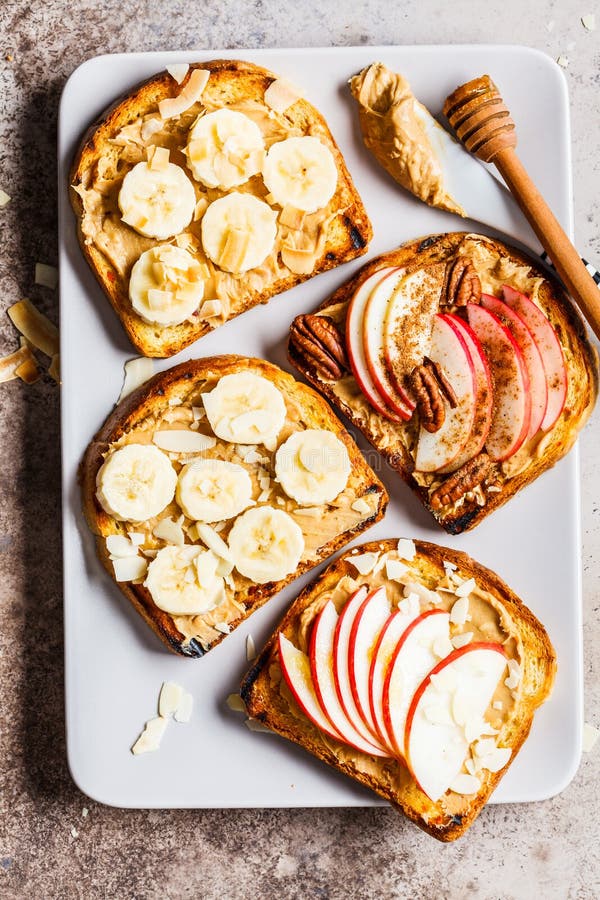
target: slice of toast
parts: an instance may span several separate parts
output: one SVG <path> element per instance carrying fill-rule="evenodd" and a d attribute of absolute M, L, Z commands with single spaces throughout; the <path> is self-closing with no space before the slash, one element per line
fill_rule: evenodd
<path fill-rule="evenodd" d="M 110 535 L 133 536 L 140 545 L 131 551 L 138 560 L 145 558 L 150 566 L 157 550 L 182 542 L 206 549 L 206 539 L 199 536 L 195 521 L 184 515 L 176 496 L 150 521 L 135 522 L 118 520 L 105 509 L 98 497 L 98 475 L 107 456 L 127 444 L 156 444 L 156 432 L 183 431 L 186 436 L 207 435 L 209 447 L 202 451 L 164 451 L 178 475 L 185 465 L 201 458 L 223 460 L 245 470 L 252 481 L 252 509 L 269 506 L 286 514 L 302 531 L 303 547 L 296 570 L 277 580 L 256 583 L 236 570 L 225 572 L 225 600 L 214 609 L 198 615 L 173 614 L 158 607 L 144 582 L 145 571 L 117 585 L 149 625 L 173 652 L 198 658 L 221 641 L 224 636 L 292 580 L 317 565 L 381 518 L 387 505 L 387 493 L 325 401 L 314 390 L 296 381 L 292 376 L 264 360 L 231 355 L 187 361 L 157 375 L 126 397 L 115 409 L 89 445 L 79 470 L 85 518 L 96 537 L 97 554 L 110 575 L 115 578 L 115 560 L 106 540 Z M 235 444 L 214 436 L 204 411 L 202 396 L 213 388 L 224 376 L 246 372 L 265 379 L 278 390 L 285 408 L 285 420 L 270 450 L 262 445 Z M 275 477 L 274 464 L 277 449 L 292 435 L 308 429 L 324 430 L 334 435 L 346 447 L 349 473 L 344 488 L 329 502 L 311 506 L 291 499 Z M 233 524 L 241 518 L 241 514 L 210 526 L 226 544 Z M 171 523 L 160 538 L 153 533 L 159 524 L 169 519 Z"/>
<path fill-rule="evenodd" d="M 387 540 L 365 544 L 337 558 L 294 602 L 241 684 L 241 694 L 249 715 L 277 733 L 297 743 L 328 764 L 378 793 L 424 830 L 441 841 L 452 841 L 464 834 L 476 818 L 529 733 L 535 709 L 550 695 L 556 668 L 555 655 L 547 633 L 534 615 L 498 576 L 462 552 L 421 541 L 414 541 L 415 557 L 407 561 L 409 542 Z M 398 759 L 371 756 L 327 735 L 307 718 L 288 688 L 280 665 L 279 636 L 280 632 L 301 651 L 308 653 L 312 629 L 318 614 L 331 599 L 339 614 L 355 591 L 364 584 L 371 590 L 384 585 L 392 610 L 410 594 L 424 589 L 419 599 L 420 612 L 436 609 L 451 610 L 457 599 L 455 591 L 471 579 L 476 580 L 468 595 L 468 618 L 461 624 L 450 624 L 451 638 L 471 631 L 473 642 L 490 641 L 501 643 L 516 672 L 499 683 L 484 718 L 495 730 L 496 746 L 513 750 L 508 763 L 495 773 L 484 768 L 476 772 L 481 784 L 476 794 L 462 795 L 450 789 L 434 803 L 421 788 L 406 765 Z M 403 574 L 387 577 L 387 561 L 402 561 Z M 371 571 L 362 575 L 358 571 L 366 554 L 375 554 L 376 563 L 370 560 Z"/>
<path fill-rule="evenodd" d="M 300 372 L 348 417 L 407 483 L 447 533 L 457 534 L 471 529 L 569 452 L 593 408 L 598 392 L 598 365 L 596 351 L 589 341 L 581 317 L 557 280 L 531 258 L 520 251 L 493 238 L 463 233 L 448 233 L 434 235 L 410 242 L 367 263 L 361 270 L 315 310 L 317 315 L 329 317 L 337 326 L 340 341 L 347 343 L 346 329 L 349 304 L 357 289 L 377 271 L 391 267 L 400 267 L 410 273 L 422 271 L 436 274 L 438 296 L 426 297 L 427 317 L 415 318 L 413 332 L 405 335 L 407 343 L 415 339 L 415 333 L 429 328 L 433 312 L 460 312 L 460 306 L 449 303 L 444 299 L 444 273 L 456 258 L 470 259 L 478 273 L 484 292 L 501 295 L 503 284 L 511 285 L 524 293 L 530 293 L 553 327 L 562 348 L 568 382 L 565 405 L 554 426 L 529 438 L 514 456 L 486 467 L 486 477 L 472 489 L 468 488 L 448 503 L 432 504 L 432 494 L 455 476 L 417 471 L 415 460 L 419 421 L 418 409 L 408 421 L 393 421 L 373 408 L 348 367 L 338 378 L 331 377 L 291 338 L 288 348 L 289 359 Z"/>
<path fill-rule="evenodd" d="M 70 197 L 77 220 L 79 240 L 86 259 L 120 319 L 133 345 L 148 357 L 170 357 L 220 324 L 317 274 L 363 254 L 372 236 L 371 224 L 341 154 L 323 117 L 309 102 L 295 95 L 289 96 L 290 104 L 283 112 L 273 110 L 264 95 L 278 80 L 277 76 L 254 64 L 233 60 L 218 60 L 191 66 L 181 86 L 166 71 L 150 79 L 119 100 L 89 128 L 76 155 L 70 175 Z M 337 169 L 337 185 L 333 195 L 323 208 L 306 215 L 278 207 L 258 173 L 236 189 L 268 202 L 279 218 L 274 247 L 261 265 L 236 275 L 222 270 L 207 257 L 203 248 L 201 222 L 206 206 L 232 191 L 208 188 L 192 177 L 185 151 L 190 128 L 202 114 L 225 108 L 244 114 L 259 126 L 267 148 L 292 136 L 310 136 L 319 140 L 330 151 Z M 197 203 L 193 221 L 174 238 L 176 245 L 189 251 L 205 272 L 204 299 L 217 299 L 220 304 L 204 314 L 201 306 L 181 324 L 159 325 L 146 321 L 134 310 L 128 293 L 131 269 L 141 253 L 163 242 L 144 236 L 123 222 L 117 199 L 125 175 L 138 163 L 146 160 L 148 148 L 168 147 L 171 158 L 193 182 Z M 161 120 L 157 104 L 186 90 L 193 72 L 201 69 L 210 74 L 200 99 L 178 116 Z M 283 262 L 282 247 L 290 243 L 300 250 L 300 263 Z"/>

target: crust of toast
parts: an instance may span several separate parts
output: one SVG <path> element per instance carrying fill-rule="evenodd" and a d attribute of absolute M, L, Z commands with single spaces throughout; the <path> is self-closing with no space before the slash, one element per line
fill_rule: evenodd
<path fill-rule="evenodd" d="M 114 410 L 88 446 L 79 470 L 83 509 L 89 527 L 96 536 L 96 547 L 99 558 L 110 575 L 114 578 L 113 566 L 106 548 L 105 538 L 111 534 L 126 534 L 125 523 L 116 521 L 101 507 L 96 497 L 96 478 L 109 445 L 121 438 L 150 416 L 159 415 L 167 409 L 171 398 L 177 398 L 208 378 L 217 379 L 225 375 L 247 369 L 270 380 L 300 410 L 307 427 L 327 429 L 344 442 L 350 458 L 351 470 L 348 486 L 355 490 L 357 498 L 375 494 L 379 497 L 377 508 L 356 526 L 340 533 L 323 545 L 308 559 L 301 562 L 296 570 L 282 581 L 249 585 L 241 592 L 236 592 L 236 600 L 243 605 L 245 612 L 229 625 L 232 629 L 297 577 L 323 561 L 383 517 L 388 499 L 386 490 L 362 457 L 356 445 L 320 395 L 279 368 L 263 360 L 232 355 L 186 361 L 155 376 L 124 399 Z M 149 591 L 141 584 L 122 582 L 117 584 L 121 591 L 156 634 L 173 652 L 194 657 L 202 656 L 206 651 L 196 639 L 187 640 L 177 627 L 172 616 L 155 606 Z M 210 649 L 222 640 L 225 635 L 220 635 L 210 644 Z"/>
<path fill-rule="evenodd" d="M 420 486 L 411 475 L 415 464 L 400 438 L 382 441 L 380 437 L 382 428 L 393 426 L 399 435 L 407 426 L 391 424 L 373 409 L 366 421 L 350 403 L 346 403 L 336 396 L 333 383 L 326 381 L 289 346 L 288 356 L 292 364 L 339 409 L 357 427 L 411 488 L 445 531 L 451 534 L 458 534 L 471 529 L 568 453 L 591 413 L 598 394 L 598 357 L 595 349 L 588 339 L 583 320 L 557 279 L 524 253 L 493 238 L 477 236 L 517 264 L 530 267 L 531 276 L 544 278 L 538 297 L 541 307 L 553 326 L 561 344 L 568 373 L 569 385 L 566 405 L 556 424 L 540 442 L 543 451 L 534 457 L 528 467 L 508 478 L 500 478 L 498 491 L 486 494 L 485 506 L 478 505 L 475 499 L 466 501 L 458 508 L 435 510 L 430 507 L 427 488 Z M 319 306 L 316 312 L 338 304 L 344 311 L 341 315 L 345 323 L 345 309 L 358 286 L 376 271 L 393 265 L 413 270 L 449 260 L 467 235 L 465 231 L 427 236 L 407 243 L 368 262 L 359 272 Z"/>
<path fill-rule="evenodd" d="M 85 188 L 89 185 L 100 160 L 113 157 L 121 150 L 110 141 L 120 130 L 140 117 L 156 110 L 159 101 L 178 95 L 185 86 L 192 70 L 198 68 L 210 70 L 210 91 L 226 105 L 241 100 L 263 101 L 265 91 L 278 76 L 252 63 L 233 60 L 217 60 L 192 65 L 181 86 L 165 71 L 136 87 L 110 107 L 85 133 L 72 165 L 69 182 L 72 188 Z M 228 318 L 232 318 L 318 274 L 364 254 L 373 234 L 371 224 L 337 145 L 323 117 L 308 101 L 299 98 L 281 117 L 292 126 L 318 137 L 333 153 L 338 170 L 337 191 L 326 209 L 339 212 L 328 225 L 323 251 L 310 275 L 297 275 L 286 269 L 283 276 L 266 283 L 260 291 L 246 285 L 245 293 Z M 121 273 L 98 247 L 87 239 L 81 227 L 85 211 L 82 197 L 71 188 L 69 197 L 77 219 L 79 241 L 84 255 L 133 344 L 143 355 L 151 357 L 171 357 L 215 327 L 206 320 L 187 321 L 179 325 L 162 327 L 147 323 L 133 310 L 128 294 L 129 272 Z M 136 234 L 127 226 L 119 221 L 120 233 Z M 124 165 L 119 172 L 119 184 L 129 167 Z M 162 242 L 146 239 L 148 247 Z"/>
<path fill-rule="evenodd" d="M 497 773 L 486 772 L 479 793 L 468 800 L 467 807 L 460 815 L 450 815 L 443 807 L 441 801 L 434 803 L 420 789 L 404 765 L 399 762 L 370 757 L 325 735 L 303 715 L 289 694 L 284 700 L 279 687 L 281 676 L 277 636 L 280 632 L 297 645 L 301 644 L 300 629 L 305 633 L 313 620 L 306 621 L 306 611 L 323 592 L 333 589 L 343 577 L 349 575 L 359 582 L 368 583 L 369 576 L 357 576 L 349 554 L 343 554 L 298 596 L 242 682 L 241 695 L 250 716 L 259 720 L 275 732 L 298 744 L 329 765 L 375 791 L 422 829 L 440 841 L 453 841 L 466 832 L 482 809 L 529 733 L 535 709 L 550 695 L 556 669 L 556 657 L 548 635 L 539 621 L 498 575 L 475 561 L 463 552 L 422 541 L 415 541 L 419 562 L 426 574 L 438 578 L 444 575 L 444 561 L 455 563 L 461 576 L 475 578 L 478 587 L 489 593 L 507 615 L 519 637 L 522 650 L 522 680 L 518 698 L 502 733 L 502 745 L 514 749 L 509 765 Z M 360 548 L 361 552 L 396 550 L 397 540 L 364 543 Z M 314 617 L 321 607 L 316 606 Z"/>

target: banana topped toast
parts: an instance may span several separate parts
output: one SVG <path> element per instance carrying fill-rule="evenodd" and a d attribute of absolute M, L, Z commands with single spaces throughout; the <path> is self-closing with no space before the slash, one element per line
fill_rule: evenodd
<path fill-rule="evenodd" d="M 553 648 L 542 625 L 499 577 L 463 553 L 425 542 L 402 539 L 368 543 L 340 557 L 294 602 L 241 685 L 241 694 L 249 715 L 381 795 L 425 831 L 444 842 L 461 836 L 472 824 L 529 733 L 535 710 L 551 693 L 556 666 Z"/>
<path fill-rule="evenodd" d="M 89 446 L 81 466 L 83 506 L 88 523 L 95 536 L 100 559 L 130 602 L 171 650 L 187 656 L 201 656 L 288 582 L 319 563 L 383 516 L 388 501 L 386 492 L 324 400 L 316 392 L 265 360 L 230 355 L 187 361 L 153 377 L 119 404 Z"/>
<path fill-rule="evenodd" d="M 215 327 L 312 276 L 363 254 L 372 234 L 371 225 L 340 152 L 321 114 L 286 81 L 250 62 L 219 60 L 165 71 L 140 86 L 110 109 L 85 135 L 71 171 L 71 201 L 76 214 L 81 248 L 133 344 L 146 356 L 170 357 Z"/>
<path fill-rule="evenodd" d="M 400 474 L 447 532 L 457 534 L 473 527 L 567 453 L 590 414 L 597 396 L 597 354 L 588 340 L 582 320 L 557 280 L 524 254 L 492 238 L 466 233 L 447 233 L 411 242 L 368 263 L 312 314 L 296 317 L 290 330 L 289 359 L 326 397 L 343 411 Z"/>

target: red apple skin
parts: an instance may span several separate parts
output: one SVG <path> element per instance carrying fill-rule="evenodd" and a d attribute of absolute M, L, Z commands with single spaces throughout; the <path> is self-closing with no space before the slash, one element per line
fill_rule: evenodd
<path fill-rule="evenodd" d="M 480 341 L 475 333 L 468 323 L 458 316 L 453 314 L 447 314 L 448 318 L 452 319 L 453 323 L 461 332 L 470 354 L 475 372 L 475 414 L 470 436 L 465 447 L 449 465 L 439 470 L 440 474 L 447 474 L 455 471 L 480 453 L 484 446 L 492 423 L 493 405 L 493 381 L 488 361 Z"/>
<path fill-rule="evenodd" d="M 329 714 L 326 702 L 322 693 L 318 678 L 314 676 L 318 669 L 316 658 L 316 646 L 319 624 L 323 614 L 323 610 L 321 610 L 314 623 L 312 628 L 309 649 L 309 656 L 311 671 L 313 674 L 312 681 L 316 696 L 322 711 L 336 733 L 337 729 Z M 373 755 L 382 755 L 377 747 L 373 746 L 368 749 L 364 746 L 360 746 L 356 743 L 349 739 L 348 734 L 340 732 L 338 738 L 361 753 L 367 752 Z"/>
<path fill-rule="evenodd" d="M 377 391 L 384 400 L 386 405 L 403 418 L 410 417 L 415 407 L 414 403 L 405 392 L 397 389 L 388 375 L 387 369 L 383 357 L 383 335 L 385 315 L 381 315 L 381 298 L 378 291 L 388 291 L 390 298 L 395 284 L 402 270 L 397 268 L 391 271 L 375 285 L 365 306 L 363 317 L 363 344 L 365 357 L 368 369 Z"/>
<path fill-rule="evenodd" d="M 384 685 L 383 696 L 385 697 L 387 693 L 393 667 L 397 657 L 403 645 L 408 637 L 419 623 L 430 616 L 444 613 L 447 611 L 440 609 L 431 609 L 423 613 L 415 619 L 411 623 L 402 635 L 389 662 Z M 386 729 L 393 744 L 393 749 L 395 754 L 400 760 L 404 760 L 404 748 L 399 747 L 394 738 L 394 730 L 392 724 L 389 706 L 384 705 L 383 717 Z"/>
<path fill-rule="evenodd" d="M 375 725 L 378 738 L 385 747 L 392 751 L 391 741 L 387 735 L 383 733 L 379 725 L 379 721 L 375 709 L 375 701 L 373 688 L 375 664 L 379 650 L 383 641 L 385 640 L 388 629 L 398 617 L 404 617 L 404 615 L 400 610 L 396 610 L 391 615 L 382 629 L 373 650 L 372 658 L 369 673 L 369 699 L 371 715 Z M 412 623 L 409 622 L 406 627 Z"/>
<path fill-rule="evenodd" d="M 517 343 L 522 354 L 529 378 L 531 397 L 531 418 L 529 431 L 527 437 L 533 437 L 539 430 L 544 419 L 548 402 L 548 393 L 545 372 L 542 357 L 534 338 L 521 316 L 507 304 L 495 296 L 482 294 L 481 299 L 481 305 L 497 316 L 509 330 Z"/>
<path fill-rule="evenodd" d="M 410 756 L 408 750 L 410 735 L 410 731 L 418 703 L 424 692 L 431 680 L 431 675 L 436 675 L 441 671 L 449 664 L 461 656 L 466 652 L 485 649 L 493 650 L 508 658 L 506 653 L 502 645 L 492 642 L 475 642 L 460 648 L 456 649 L 438 663 L 436 665 L 420 684 L 415 693 L 411 702 L 407 716 L 405 730 L 405 742 L 403 750 L 405 759 L 408 767 L 415 778 L 410 761 Z"/>
<path fill-rule="evenodd" d="M 323 723 L 316 720 L 307 709 L 297 691 L 285 664 L 281 643 L 282 633 L 280 633 L 278 640 L 280 666 L 285 680 L 288 687 L 300 709 L 307 717 L 319 730 L 324 731 L 331 737 L 338 741 L 342 741 L 342 737 L 337 731 L 330 727 L 325 729 Z"/>
<path fill-rule="evenodd" d="M 364 357 L 363 336 L 363 324 L 364 304 L 372 288 L 390 271 L 385 269 L 375 273 L 357 288 L 349 305 L 346 322 L 346 345 L 349 362 L 354 376 L 362 392 L 370 404 L 379 414 L 394 422 L 402 422 L 410 419 L 410 414 L 401 415 L 389 408 L 373 383 Z"/>
<path fill-rule="evenodd" d="M 358 630 L 363 616 L 368 604 L 383 590 L 385 595 L 385 588 L 378 588 L 366 597 L 354 619 L 350 634 L 349 643 L 349 663 L 348 667 L 350 680 L 350 686 L 356 707 L 361 717 L 364 724 L 373 735 L 374 740 L 380 741 L 377 731 L 369 720 L 364 710 L 359 694 L 356 683 L 355 656 L 355 648 Z"/>
<path fill-rule="evenodd" d="M 523 399 L 523 415 L 520 429 L 509 445 L 503 448 L 502 452 L 494 451 L 488 446 L 488 452 L 492 459 L 499 462 L 506 460 L 515 454 L 523 444 L 528 435 L 531 417 L 531 399 L 528 375 L 522 355 L 517 343 L 511 333 L 493 313 L 473 303 L 467 303 L 467 311 L 469 318 L 469 323 L 480 339 L 489 361 L 495 385 L 495 398 L 496 402 L 500 393 L 499 385 L 506 381 L 507 364 L 506 360 L 498 359 L 494 354 L 492 348 L 486 347 L 486 343 L 479 332 L 479 327 L 474 323 L 480 320 L 480 316 L 488 317 L 497 329 L 497 333 L 508 350 L 514 358 L 520 382 Z M 496 423 L 494 415 L 488 438 L 488 445 L 494 436 Z M 501 433 L 504 428 L 500 426 Z M 496 403 L 494 410 L 496 413 Z"/>
<path fill-rule="evenodd" d="M 521 317 L 532 334 L 541 356 L 547 380 L 548 398 L 546 412 L 540 427 L 542 431 L 548 431 L 556 422 L 563 410 L 566 400 L 568 379 L 563 350 L 555 331 L 544 312 L 528 297 L 504 284 L 503 289 L 504 301 Z"/>

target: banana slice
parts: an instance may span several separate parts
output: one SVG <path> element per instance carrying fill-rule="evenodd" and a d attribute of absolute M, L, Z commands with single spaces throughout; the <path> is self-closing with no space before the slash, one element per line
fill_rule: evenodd
<path fill-rule="evenodd" d="M 278 214 L 266 204 L 251 194 L 234 192 L 212 202 L 208 207 L 202 219 L 201 226 L 202 241 L 205 252 L 216 265 L 229 272 L 241 273 L 261 265 L 273 249 L 277 231 L 276 219 Z"/>
<path fill-rule="evenodd" d="M 261 584 L 282 579 L 296 570 L 304 550 L 304 538 L 301 529 L 285 511 L 268 506 L 262 506 L 248 510 L 237 519 L 229 535 L 229 547 L 232 553 L 235 566 L 240 573 L 255 583 Z"/>
<path fill-rule="evenodd" d="M 216 574 L 219 560 L 211 551 L 188 545 L 180 547 L 170 545 L 161 549 L 149 565 L 144 585 L 149 591 L 156 606 L 164 611 L 174 615 L 196 615 L 206 613 L 221 604 L 226 598 L 224 579 Z"/>
<path fill-rule="evenodd" d="M 300 504 L 313 506 L 331 502 L 346 486 L 352 468 L 346 446 L 330 431 L 315 429 L 308 429 L 293 434 L 278 448 L 275 458 L 275 475 L 286 494 Z"/>
<path fill-rule="evenodd" d="M 190 253 L 170 244 L 161 244 L 142 253 L 131 270 L 129 286 L 129 297 L 134 309 L 146 322 L 159 324 L 167 326 L 179 324 L 189 318 L 197 310 L 204 295 L 204 267 L 198 263 Z"/>
<path fill-rule="evenodd" d="M 104 510 L 117 520 L 137 522 L 145 521 L 159 514 L 173 500 L 177 482 L 177 475 L 168 457 L 154 445 L 128 444 L 118 449 L 107 457 L 97 474 L 97 498 Z"/>
<path fill-rule="evenodd" d="M 218 437 L 226 441 L 239 444 L 264 444 L 268 447 L 274 443 L 285 421 L 286 409 L 282 394 L 270 381 L 254 373 L 240 372 L 223 376 L 211 392 L 203 394 L 202 397 L 208 420 L 213 431 Z"/>
<path fill-rule="evenodd" d="M 123 221 L 144 236 L 163 240 L 179 233 L 191 222 L 195 210 L 196 200 L 193 184 L 180 166 L 169 162 L 163 167 L 153 168 L 150 162 L 140 162 L 125 175 L 118 197 L 118 202 Z"/>
<path fill-rule="evenodd" d="M 225 108 L 207 114 L 199 118 L 190 131 L 187 149 L 187 154 L 190 168 L 195 179 L 210 188 L 217 188 L 228 190 L 244 183 L 252 176 L 260 172 L 264 158 L 264 141 L 262 133 L 258 125 L 243 113 Z"/>
<path fill-rule="evenodd" d="M 266 156 L 262 171 L 264 182 L 276 203 L 283 207 L 287 205 L 311 214 L 327 204 L 336 191 L 338 173 L 334 158 L 329 148 L 314 137 L 307 136 L 290 138 L 272 145 Z"/>
<path fill-rule="evenodd" d="M 198 460 L 184 466 L 179 474 L 176 495 L 178 503 L 187 517 L 200 522 L 211 523 L 232 518 L 248 506 L 252 498 L 252 484 L 249 474 L 242 466 L 222 460 L 206 458 Z"/>

